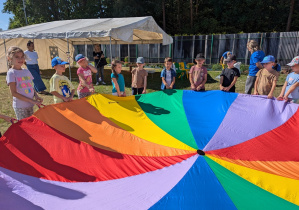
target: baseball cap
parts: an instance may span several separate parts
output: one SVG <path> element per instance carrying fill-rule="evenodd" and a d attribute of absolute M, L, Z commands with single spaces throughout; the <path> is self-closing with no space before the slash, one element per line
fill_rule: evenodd
<path fill-rule="evenodd" d="M 85 58 L 82 54 L 78 54 L 75 58 L 75 61 L 78 62 L 82 59 L 86 59 Z"/>
<path fill-rule="evenodd" d="M 286 65 L 290 66 L 293 66 L 297 64 L 299 64 L 299 56 L 296 56 L 296 58 L 295 56 L 291 62 Z"/>
<path fill-rule="evenodd" d="M 145 62 L 144 58 L 142 57 L 138 57 L 137 60 L 136 64 L 137 63 L 144 64 Z"/>
<path fill-rule="evenodd" d="M 60 57 L 56 57 L 52 59 L 51 63 L 52 67 L 57 66 L 55 65 L 60 65 L 69 64 L 69 63 L 62 60 L 61 59 Z"/>
<path fill-rule="evenodd" d="M 275 60 L 274 56 L 270 55 L 269 55 L 265 57 L 264 56 L 263 62 L 262 60 L 261 64 L 272 62 L 275 62 Z"/>
<path fill-rule="evenodd" d="M 236 60 L 236 56 L 232 54 L 230 54 L 230 56 L 229 54 L 225 60 L 224 58 L 224 62 L 229 62 L 233 60 L 237 61 Z"/>
<path fill-rule="evenodd" d="M 205 59 L 205 57 L 201 54 L 197 54 L 196 58 L 194 59 L 196 60 Z"/>

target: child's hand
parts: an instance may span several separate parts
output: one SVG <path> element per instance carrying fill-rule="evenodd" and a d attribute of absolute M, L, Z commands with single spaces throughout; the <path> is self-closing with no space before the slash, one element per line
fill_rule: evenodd
<path fill-rule="evenodd" d="M 195 85 L 193 84 L 191 84 L 191 89 L 196 89 Z"/>
<path fill-rule="evenodd" d="M 196 87 L 197 91 L 201 90 L 202 86 L 202 84 L 200 84 L 197 88 Z"/>
<path fill-rule="evenodd" d="M 253 95 L 259 95 L 257 91 L 256 92 L 255 90 Z"/>
<path fill-rule="evenodd" d="M 5 115 L 1 116 L 1 118 L 5 120 L 7 122 L 11 122 L 15 120 L 14 118 L 7 116 L 3 116 Z"/>
<path fill-rule="evenodd" d="M 122 95 L 122 97 L 126 97 L 126 93 L 124 92 Z"/>
<path fill-rule="evenodd" d="M 164 85 L 166 86 L 166 89 L 170 89 L 171 88 L 167 85 L 169 84 Z"/>
<path fill-rule="evenodd" d="M 38 105 L 36 106 L 41 106 L 41 101 L 35 100 L 33 100 L 33 104 Z"/>
<path fill-rule="evenodd" d="M 282 97 L 281 95 L 277 97 L 277 100 L 281 101 L 284 100 L 283 95 Z"/>
<path fill-rule="evenodd" d="M 38 96 L 35 97 L 36 100 L 41 102 L 42 103 L 43 102 L 43 98 L 42 98 Z"/>
<path fill-rule="evenodd" d="M 171 85 L 170 84 L 169 89 L 173 89 L 173 85 Z"/>
<path fill-rule="evenodd" d="M 146 92 L 146 89 L 144 89 L 142 93 L 143 94 L 147 93 Z"/>
<path fill-rule="evenodd" d="M 69 103 L 71 101 L 73 100 L 73 96 L 70 96 L 67 98 Z"/>
<path fill-rule="evenodd" d="M 65 97 L 64 97 L 61 99 L 65 102 L 68 102 L 69 100 L 69 98 Z"/>
<path fill-rule="evenodd" d="M 267 98 L 270 99 L 274 98 L 273 97 L 273 94 L 268 94 Z"/>
<path fill-rule="evenodd" d="M 96 92 L 94 91 L 96 90 L 92 87 L 88 89 L 90 90 L 89 91 L 92 93 Z"/>
<path fill-rule="evenodd" d="M 291 99 L 285 96 L 283 98 L 286 102 L 290 102 L 291 100 Z"/>

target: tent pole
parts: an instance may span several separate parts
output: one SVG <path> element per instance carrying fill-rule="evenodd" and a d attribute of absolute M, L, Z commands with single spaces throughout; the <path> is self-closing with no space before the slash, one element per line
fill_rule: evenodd
<path fill-rule="evenodd" d="M 70 82 L 71 80 L 71 71 L 70 58 L 69 44 L 69 40 L 67 38 L 67 46 L 68 52 L 66 52 L 67 56 L 67 58 L 69 65 L 69 72 Z"/>
<path fill-rule="evenodd" d="M 110 61 L 112 64 L 112 48 L 111 39 L 111 35 L 110 37 Z"/>
<path fill-rule="evenodd" d="M 3 39 L 4 41 L 5 55 L 6 62 L 7 66 L 7 72 L 9 69 L 9 67 L 7 58 L 6 53 L 7 55 L 6 48 L 6 44 L 5 39 Z"/>

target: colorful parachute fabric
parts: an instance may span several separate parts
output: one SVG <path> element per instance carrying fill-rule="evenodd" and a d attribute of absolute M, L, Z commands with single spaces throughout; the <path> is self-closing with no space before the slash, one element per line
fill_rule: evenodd
<path fill-rule="evenodd" d="M 200 92 L 181 90 L 166 90 L 143 95 L 120 97 L 99 94 L 71 102 L 47 106 L 37 111 L 33 116 L 12 125 L 0 140 L 0 209 L 220 209 L 299 209 L 299 118 L 298 105 L 267 99 L 265 97 L 215 91 Z"/>

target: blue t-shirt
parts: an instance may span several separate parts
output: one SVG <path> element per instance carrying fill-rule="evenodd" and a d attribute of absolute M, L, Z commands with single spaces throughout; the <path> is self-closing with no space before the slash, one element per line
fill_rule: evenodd
<path fill-rule="evenodd" d="M 256 65 L 257 62 L 261 62 L 265 56 L 264 52 L 260 50 L 261 51 L 256 51 L 253 53 L 252 54 L 250 58 L 249 72 L 249 76 L 256 76 L 256 74 L 259 70 L 259 69 Z"/>
<path fill-rule="evenodd" d="M 227 51 L 223 53 L 222 57 L 224 57 L 224 59 L 227 59 L 227 54 L 228 52 L 232 54 L 232 52 L 228 51 Z"/>
<path fill-rule="evenodd" d="M 286 79 L 287 84 L 286 89 L 284 95 L 288 91 L 291 86 L 297 82 L 299 82 L 299 74 L 297 74 L 293 72 L 289 74 L 288 75 Z M 299 99 L 299 87 L 298 87 L 287 97 L 294 99 Z"/>
<path fill-rule="evenodd" d="M 117 82 L 119 86 L 120 92 L 124 92 L 125 90 L 125 81 L 123 76 L 121 73 L 119 75 L 118 73 L 118 77 Z M 117 91 L 115 87 L 115 85 L 112 79 L 113 90 L 112 88 L 112 93 L 116 93 Z M 111 73 L 111 78 L 116 78 L 115 74 L 113 73 Z"/>

